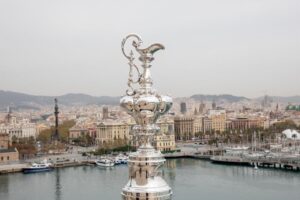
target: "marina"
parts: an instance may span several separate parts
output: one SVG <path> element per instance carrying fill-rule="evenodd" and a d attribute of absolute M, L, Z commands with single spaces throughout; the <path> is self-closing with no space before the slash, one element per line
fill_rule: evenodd
<path fill-rule="evenodd" d="M 233 153 L 230 151 L 226 153 L 226 149 L 214 149 L 206 148 L 206 150 L 193 148 L 193 151 L 182 148 L 183 151 L 171 153 L 163 154 L 164 158 L 168 160 L 188 158 L 190 159 L 201 160 L 215 164 L 231 165 L 233 166 L 237 165 L 244 166 L 262 168 L 270 168 L 278 170 L 283 170 L 296 171 L 300 172 L 300 154 L 282 153 L 274 153 L 266 152 L 254 153 L 247 151 L 238 152 Z M 108 155 L 99 157 L 95 156 L 91 157 L 74 156 L 68 157 L 63 157 L 57 158 L 53 157 L 47 158 L 51 164 L 52 168 L 78 167 L 81 166 L 95 166 L 93 165 L 113 167 L 111 166 L 127 165 L 128 160 L 128 156 L 121 154 L 117 155 Z M 30 163 L 39 162 L 42 160 L 40 158 L 40 161 L 36 160 L 31 162 L 0 165 L 0 174 L 13 173 L 22 172 L 24 168 L 30 167 Z"/>
<path fill-rule="evenodd" d="M 279 1 L 194 1 L 105 1 L 101 0 L 83 1 L 40 1 L 0 0 L 0 67 L 0 200 L 269 200 L 300 199 L 300 93 L 298 80 L 300 71 L 300 39 L 299 35 L 300 1 L 293 0 Z"/>
<path fill-rule="evenodd" d="M 173 200 L 196 200 L 204 198 L 210 200 L 216 199 L 235 200 L 251 200 L 255 199 L 272 200 L 281 200 L 285 197 L 297 200 L 300 194 L 299 188 L 300 182 L 300 174 L 287 171 L 268 169 L 263 169 L 255 170 L 251 167 L 234 166 L 224 165 L 218 165 L 202 160 L 186 158 L 184 159 L 171 159 L 166 162 L 163 172 L 163 177 L 172 188 L 174 193 Z M 50 172 L 33 174 L 24 174 L 20 173 L 0 175 L 0 199 L 11 200 L 20 200 L 27 199 L 36 200 L 40 199 L 49 200 L 66 200 L 70 199 L 75 200 L 87 199 L 91 200 L 108 199 L 120 199 L 121 195 L 119 191 L 126 182 L 128 168 L 125 164 L 120 166 L 111 168 L 101 168 L 94 166 L 84 166 L 61 168 L 56 169 Z"/>

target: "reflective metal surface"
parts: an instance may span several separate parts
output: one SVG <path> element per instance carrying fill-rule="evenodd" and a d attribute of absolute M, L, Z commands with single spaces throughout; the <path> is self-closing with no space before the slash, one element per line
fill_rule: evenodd
<path fill-rule="evenodd" d="M 146 48 L 141 48 L 142 40 L 137 34 L 129 34 L 122 42 L 122 51 L 125 57 L 128 59 L 130 68 L 129 72 L 128 85 L 129 88 L 126 92 L 127 95 L 120 100 L 120 105 L 135 119 L 136 123 L 133 129 L 133 135 L 137 138 L 139 145 L 138 151 L 129 155 L 129 181 L 122 191 L 122 196 L 124 200 L 167 200 L 171 199 L 172 193 L 171 189 L 161 176 L 160 167 L 164 164 L 165 160 L 160 151 L 156 151 L 151 144 L 153 137 L 159 130 L 158 126 L 156 124 L 157 119 L 168 112 L 172 106 L 172 99 L 171 97 L 158 94 L 152 87 L 153 84 L 150 71 L 151 63 L 154 59 L 153 54 L 165 48 L 162 44 L 155 43 Z M 132 41 L 129 53 L 126 52 L 125 47 L 128 41 Z M 138 55 L 140 66 L 135 63 L 135 55 Z M 137 76 L 137 80 L 133 80 L 133 70 L 135 70 Z"/>

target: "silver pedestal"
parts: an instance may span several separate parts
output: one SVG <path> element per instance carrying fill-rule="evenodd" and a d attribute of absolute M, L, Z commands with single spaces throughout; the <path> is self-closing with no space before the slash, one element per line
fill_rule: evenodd
<path fill-rule="evenodd" d="M 153 44 L 144 49 L 139 48 L 142 42 L 139 36 L 131 34 L 124 39 L 122 43 L 122 50 L 124 55 L 129 61 L 130 70 L 128 82 L 129 89 L 126 91 L 127 95 L 123 97 L 120 101 L 121 106 L 135 119 L 136 123 L 132 131 L 133 135 L 137 138 L 139 146 L 138 151 L 130 154 L 128 163 L 129 167 L 129 181 L 123 189 L 122 192 L 122 196 L 123 200 L 171 200 L 172 190 L 164 180 L 161 175 L 160 167 L 166 162 L 160 151 L 155 150 L 151 144 L 153 136 L 160 130 L 155 124 L 158 118 L 169 111 L 172 105 L 172 98 L 167 96 L 159 95 L 152 87 L 152 80 L 150 72 L 151 63 L 154 59 L 153 54 L 159 50 L 164 49 L 164 46 L 160 44 Z M 139 54 L 139 61 L 141 62 L 142 72 L 140 67 L 134 63 L 135 58 L 132 50 L 126 55 L 124 46 L 129 39 L 133 39 L 132 44 L 136 53 Z M 134 69 L 136 70 L 138 79 L 134 82 L 132 73 Z M 136 90 L 133 86 L 135 83 L 139 86 Z"/>
<path fill-rule="evenodd" d="M 139 148 L 137 152 L 131 154 L 129 160 L 129 173 L 130 173 L 129 177 L 130 179 L 126 186 L 123 189 L 122 195 L 124 200 L 148 199 L 151 200 L 171 200 L 172 191 L 171 189 L 161 176 L 161 171 L 160 173 L 159 168 L 164 164 L 165 160 L 162 156 L 160 152 L 155 150 L 152 146 L 150 146 L 146 148 L 143 147 Z"/>

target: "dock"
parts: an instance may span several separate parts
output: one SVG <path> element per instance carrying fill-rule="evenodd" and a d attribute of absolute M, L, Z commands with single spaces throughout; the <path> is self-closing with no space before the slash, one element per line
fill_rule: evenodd
<path fill-rule="evenodd" d="M 166 159 L 178 159 L 182 158 L 197 159 L 205 160 L 211 162 L 215 164 L 234 165 L 246 166 L 264 168 L 269 168 L 285 170 L 294 171 L 300 171 L 300 155 L 288 154 L 271 154 L 269 155 L 265 154 L 262 156 L 254 156 L 250 154 L 244 155 L 245 154 L 231 155 L 223 155 L 223 149 L 211 149 L 192 151 L 189 149 L 186 151 L 176 152 L 163 154 Z M 52 168 L 62 168 L 69 167 L 86 166 L 95 165 L 95 158 L 81 157 L 71 157 L 63 156 L 59 158 L 54 157 L 48 160 L 52 163 Z M 8 164 L 0 165 L 0 175 L 3 174 L 22 172 L 23 168 L 30 166 L 29 162 L 34 162 L 34 160 L 28 160 L 27 163 L 12 163 Z"/>
<path fill-rule="evenodd" d="M 14 173 L 18 172 L 22 172 L 22 169 L 29 166 L 28 164 L 8 164 L 4 165 L 0 165 L 0 175 L 3 174 Z"/>
<path fill-rule="evenodd" d="M 22 163 L 20 164 L 10 164 L 0 165 L 0 175 L 5 174 L 22 172 L 22 169 L 26 167 L 28 167 L 31 165 L 28 163 Z M 56 168 L 75 167 L 80 166 L 94 165 L 94 161 L 92 160 L 87 160 L 83 161 L 69 161 L 59 162 L 53 163 L 52 167 L 55 168 Z"/>
<path fill-rule="evenodd" d="M 256 166 L 264 168 L 270 168 L 279 169 L 296 171 L 300 171 L 300 158 L 284 158 L 286 157 L 280 158 L 274 157 L 271 157 L 267 158 L 261 158 L 251 159 L 248 161 L 251 166 Z"/>
<path fill-rule="evenodd" d="M 213 163 L 220 164 L 233 165 L 237 165 L 250 166 L 250 164 L 248 160 L 241 158 L 243 157 L 233 156 L 212 156 L 210 159 L 211 162 Z"/>
<path fill-rule="evenodd" d="M 214 163 L 218 164 L 237 165 L 251 166 L 255 167 L 256 166 L 262 168 L 267 168 L 280 169 L 285 170 L 300 171 L 300 157 L 283 157 L 285 156 L 279 157 L 263 157 L 265 156 L 252 158 L 240 156 L 241 157 L 233 156 L 213 156 L 209 159 Z"/>

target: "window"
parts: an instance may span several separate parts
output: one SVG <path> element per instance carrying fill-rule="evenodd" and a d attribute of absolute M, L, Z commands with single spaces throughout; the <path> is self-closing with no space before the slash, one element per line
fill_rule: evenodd
<path fill-rule="evenodd" d="M 1 161 L 3 161 L 3 157 L 1 157 Z"/>
<path fill-rule="evenodd" d="M 9 160 L 9 156 L 7 156 L 7 160 Z"/>

